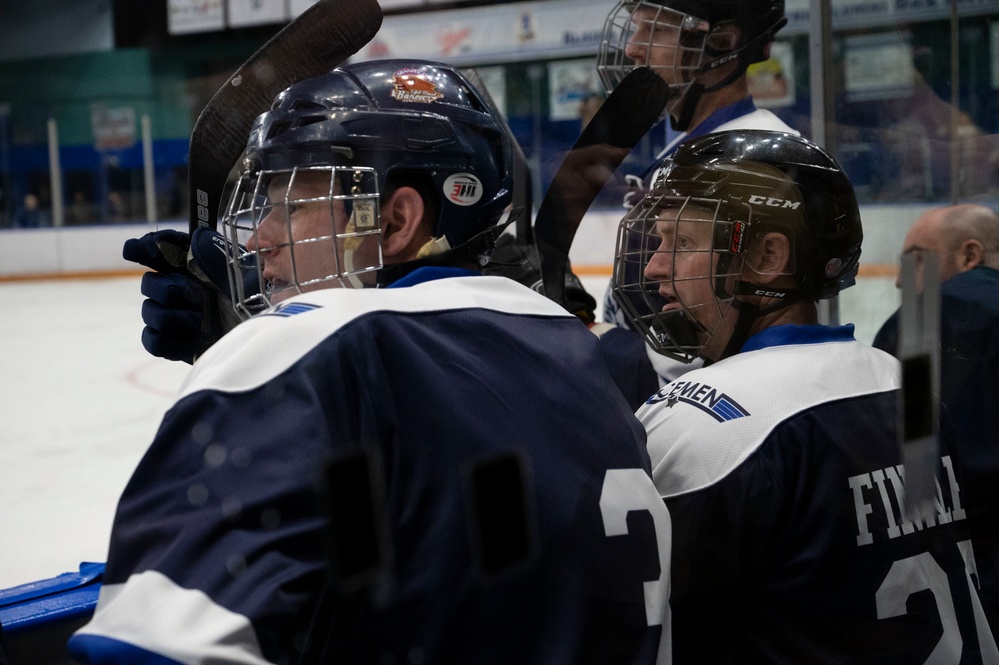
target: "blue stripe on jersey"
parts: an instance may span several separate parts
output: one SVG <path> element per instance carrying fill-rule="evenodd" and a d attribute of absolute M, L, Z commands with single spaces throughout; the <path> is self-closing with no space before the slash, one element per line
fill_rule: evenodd
<path fill-rule="evenodd" d="M 445 266 L 426 266 L 415 270 L 407 274 L 385 287 L 390 289 L 407 287 L 426 282 L 444 278 L 457 277 L 466 277 L 481 276 L 480 272 L 468 269 Z"/>
<path fill-rule="evenodd" d="M 128 663 L 132 665 L 184 665 L 180 662 L 115 639 L 94 635 L 75 635 L 68 642 L 68 652 L 70 656 L 83 662 L 87 662 L 97 665 L 108 663 Z"/>
<path fill-rule="evenodd" d="M 769 347 L 797 344 L 816 344 L 830 342 L 841 342 L 854 340 L 854 324 L 848 324 L 836 327 L 820 325 L 802 325 L 786 324 L 767 328 L 751 336 L 742 347 L 741 352 L 757 350 Z"/>

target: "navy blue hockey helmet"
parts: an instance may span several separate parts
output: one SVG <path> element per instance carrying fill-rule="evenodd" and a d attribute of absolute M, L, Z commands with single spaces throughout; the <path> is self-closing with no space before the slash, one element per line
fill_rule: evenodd
<path fill-rule="evenodd" d="M 656 171 L 649 192 L 620 223 L 613 281 L 614 297 L 635 327 L 645 333 L 651 345 L 663 354 L 690 361 L 704 348 L 706 333 L 694 310 L 730 303 L 744 313 L 744 326 L 763 311 L 740 302 L 740 297 L 760 295 L 760 287 L 743 267 L 742 260 L 755 237 L 774 230 L 789 238 L 792 258 L 787 274 L 794 275 L 795 287 L 766 286 L 766 296 L 778 299 L 773 310 L 801 299 L 823 300 L 854 284 L 860 257 L 863 231 L 853 186 L 837 162 L 816 144 L 793 134 L 755 130 L 737 130 L 705 135 L 686 142 Z M 679 295 L 679 307 L 663 307 L 658 281 L 645 273 L 654 255 L 666 253 L 675 268 L 677 257 L 689 250 L 677 244 L 664 247 L 661 223 L 676 225 L 690 222 L 706 225 L 710 246 L 689 251 L 710 252 L 714 258 L 709 274 L 681 278 L 710 280 L 712 299 L 686 303 Z M 666 289 L 674 298 L 682 291 L 676 271 L 670 271 L 672 286 Z"/>
<path fill-rule="evenodd" d="M 288 210 L 302 203 L 311 204 L 324 197 L 344 208 L 350 223 L 330 228 L 309 239 L 310 247 L 293 238 L 289 221 L 286 246 L 315 254 L 319 243 L 326 243 L 337 262 L 335 268 L 314 268 L 306 275 L 304 261 L 292 261 L 293 276 L 266 275 L 262 266 L 257 306 L 245 308 L 244 314 L 277 300 L 268 296 L 280 290 L 302 291 L 327 286 L 365 286 L 374 283 L 373 275 L 384 268 L 376 237 L 380 235 L 380 203 L 402 184 L 417 188 L 427 205 L 435 243 L 426 252 L 484 264 L 501 229 L 517 212 L 512 210 L 514 140 L 489 101 L 460 71 L 446 64 L 417 60 L 381 60 L 341 66 L 326 74 L 290 86 L 276 97 L 270 110 L 257 118 L 252 127 L 245 152 L 244 170 L 222 221 L 231 241 L 244 244 L 272 266 L 278 264 L 278 249 L 256 247 L 260 222 L 279 204 Z M 293 183 L 312 183 L 325 176 L 327 192 L 318 184 L 304 200 L 291 193 Z M 268 189 L 283 176 L 288 194 Z"/>
<path fill-rule="evenodd" d="M 456 68 L 442 63 L 413 60 L 380 60 L 340 66 L 327 74 L 295 84 L 278 95 L 269 111 L 258 118 L 251 130 L 246 156 L 257 168 L 273 170 L 325 163 L 371 167 L 378 175 L 379 192 L 386 192 L 388 179 L 400 172 L 426 175 L 432 182 L 441 207 L 435 237 L 446 237 L 452 248 L 463 244 L 498 222 L 513 199 L 513 142 L 500 119 L 493 114 L 487 101 Z"/>

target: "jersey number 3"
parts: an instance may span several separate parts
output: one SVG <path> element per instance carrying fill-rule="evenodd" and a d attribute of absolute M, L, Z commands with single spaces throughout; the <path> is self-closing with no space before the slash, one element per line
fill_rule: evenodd
<path fill-rule="evenodd" d="M 668 604 L 670 586 L 671 522 L 668 510 L 648 474 L 640 469 L 615 469 L 606 471 L 600 499 L 600 506 L 606 537 L 628 535 L 627 514 L 633 511 L 647 511 L 652 517 L 655 529 L 660 570 L 659 579 L 644 582 L 644 592 L 647 626 L 662 625 L 662 630 L 657 661 L 657 665 L 666 665 L 671 662 L 670 618 Z"/>

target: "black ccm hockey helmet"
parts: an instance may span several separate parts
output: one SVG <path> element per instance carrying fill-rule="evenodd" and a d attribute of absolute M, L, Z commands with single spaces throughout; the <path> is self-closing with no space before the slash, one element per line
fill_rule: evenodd
<path fill-rule="evenodd" d="M 697 356 L 707 342 L 696 340 L 696 334 L 706 332 L 691 315 L 695 307 L 729 303 L 739 309 L 742 327 L 747 328 L 755 316 L 802 299 L 820 300 L 832 297 L 855 282 L 863 235 L 859 211 L 852 184 L 835 159 L 812 142 L 792 134 L 755 130 L 735 130 L 702 136 L 684 143 L 655 173 L 649 193 L 620 222 L 612 287 L 614 297 L 631 322 L 659 352 L 687 362 Z M 659 283 L 643 274 L 654 252 L 683 252 L 679 247 L 662 247 L 656 225 L 666 210 L 679 211 L 678 217 L 711 224 L 712 253 L 716 258 L 709 276 L 714 297 L 713 303 L 681 303 L 683 311 L 662 312 L 664 301 L 657 296 Z M 766 295 L 777 298 L 777 304 L 763 311 L 738 300 L 737 296 L 760 295 L 760 288 L 742 268 L 742 258 L 754 237 L 776 230 L 790 239 L 793 259 L 791 271 L 798 284 L 791 288 L 766 287 Z"/>
<path fill-rule="evenodd" d="M 685 130 L 701 93 L 691 94 L 696 77 L 711 69 L 734 60 L 739 64 L 729 76 L 706 91 L 717 90 L 729 84 L 742 74 L 750 64 L 768 59 L 770 45 L 776 33 L 786 24 L 784 0 L 624 0 L 620 0 L 606 17 L 598 59 L 598 72 L 608 94 L 635 66 L 635 61 L 628 53 L 629 47 L 643 51 L 648 61 L 642 63 L 658 71 L 671 85 L 668 109 L 673 116 L 675 129 Z M 640 31 L 632 16 L 638 9 L 650 24 Z M 738 26 L 740 33 L 738 39 L 733 41 L 725 26 Z M 668 43 L 657 38 L 661 34 L 670 35 Z M 655 26 L 672 29 L 656 31 Z M 658 50 L 659 57 L 649 56 Z"/>
<path fill-rule="evenodd" d="M 463 250 L 462 258 L 484 263 L 503 226 L 512 219 L 513 163 L 513 139 L 489 101 L 454 67 L 436 62 L 409 59 L 372 61 L 341 66 L 326 74 L 290 86 L 276 97 L 270 110 L 257 118 L 249 135 L 242 173 L 222 222 L 231 241 L 244 242 L 255 233 L 259 221 L 276 202 L 265 201 L 266 183 L 279 175 L 324 170 L 330 174 L 330 197 L 343 201 L 351 218 L 351 234 L 380 234 L 379 202 L 401 177 L 422 182 L 421 194 L 435 198 L 438 212 L 433 232 L 438 241 L 436 251 Z M 380 263 L 346 266 L 328 279 L 344 281 L 344 272 L 372 272 L 382 269 Z M 261 281 L 262 296 L 266 297 L 268 286 Z"/>

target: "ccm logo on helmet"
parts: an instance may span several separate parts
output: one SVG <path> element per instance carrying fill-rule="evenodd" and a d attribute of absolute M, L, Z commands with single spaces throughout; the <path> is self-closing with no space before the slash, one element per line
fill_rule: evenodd
<path fill-rule="evenodd" d="M 757 205 L 765 205 L 769 207 L 773 207 L 785 209 L 797 209 L 800 205 L 800 201 L 793 202 L 789 200 L 771 197 L 766 197 L 758 195 L 751 195 L 748 201 L 750 204 Z"/>

